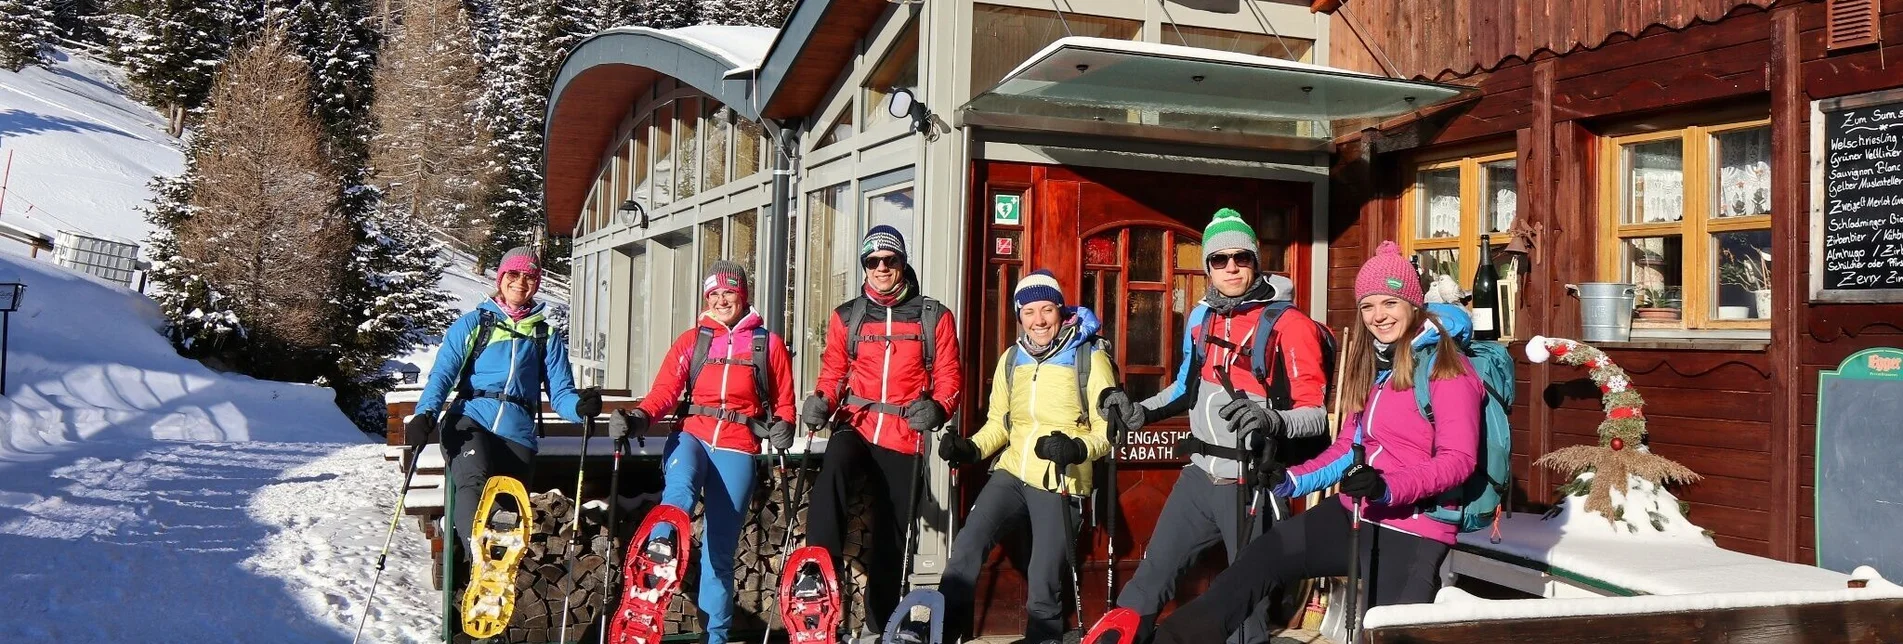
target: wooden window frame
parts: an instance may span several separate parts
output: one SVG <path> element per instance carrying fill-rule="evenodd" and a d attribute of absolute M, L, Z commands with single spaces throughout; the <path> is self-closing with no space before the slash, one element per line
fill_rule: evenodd
<path fill-rule="evenodd" d="M 1634 320 L 1634 328 L 1687 330 L 1770 330 L 1770 319 L 1716 320 L 1711 310 L 1717 290 L 1712 262 L 1712 234 L 1761 230 L 1770 232 L 1773 214 L 1720 218 L 1713 216 L 1717 189 L 1717 163 L 1713 153 L 1717 135 L 1743 130 L 1770 127 L 1769 117 L 1707 125 L 1693 125 L 1670 130 L 1601 138 L 1599 175 L 1597 275 L 1606 282 L 1620 282 L 1621 241 L 1628 238 L 1681 236 L 1681 316 L 1678 321 Z M 1682 218 L 1676 222 L 1625 224 L 1620 220 L 1625 202 L 1623 149 L 1627 146 L 1676 139 L 1681 142 Z M 1772 192 L 1793 187 L 1772 185 Z"/>
<path fill-rule="evenodd" d="M 1478 249 L 1483 234 L 1501 236 L 1493 243 L 1498 246 L 1507 244 L 1506 231 L 1482 233 L 1484 217 L 1480 210 L 1483 204 L 1482 165 L 1513 160 L 1516 173 L 1519 169 L 1517 149 L 1495 152 L 1475 153 L 1418 163 L 1408 170 L 1401 198 L 1400 243 L 1404 254 L 1409 256 L 1422 251 L 1454 250 L 1458 254 L 1464 254 L 1464 249 Z M 1419 178 L 1422 173 L 1448 169 L 1458 169 L 1461 208 L 1458 235 L 1446 238 L 1424 238 L 1419 236 L 1418 222 L 1422 212 L 1419 202 L 1422 194 Z M 1480 263 L 1478 256 L 1460 261 L 1460 275 L 1455 279 L 1463 290 L 1470 289 Z M 1516 303 L 1501 312 L 1503 316 L 1511 316 L 1506 325 L 1506 329 L 1519 330 Z M 1511 339 L 1511 335 L 1503 333 L 1502 339 Z M 1516 210 L 1515 221 L 1521 216 Z"/>

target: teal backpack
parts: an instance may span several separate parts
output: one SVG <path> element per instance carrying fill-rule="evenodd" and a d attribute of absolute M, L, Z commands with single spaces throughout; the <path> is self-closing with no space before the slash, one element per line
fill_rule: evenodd
<path fill-rule="evenodd" d="M 1476 456 L 1476 470 L 1460 485 L 1436 497 L 1426 514 L 1435 520 L 1456 526 L 1460 533 L 1472 532 L 1496 523 L 1498 510 L 1505 503 L 1512 484 L 1511 461 L 1511 429 L 1508 416 L 1513 401 L 1514 385 L 1514 360 L 1504 344 L 1482 340 L 1462 347 L 1488 392 L 1483 400 L 1481 435 Z M 1415 370 L 1415 395 L 1420 412 L 1431 423 L 1435 420 L 1428 386 L 1435 349 L 1431 347 L 1417 354 Z"/>

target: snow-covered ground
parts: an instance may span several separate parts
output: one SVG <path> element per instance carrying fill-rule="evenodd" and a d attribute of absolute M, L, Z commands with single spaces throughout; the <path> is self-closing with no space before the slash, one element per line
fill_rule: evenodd
<path fill-rule="evenodd" d="M 179 174 L 184 166 L 183 143 L 165 133 L 165 120 L 152 109 L 126 97 L 124 76 L 120 69 L 77 53 L 57 49 L 51 69 L 29 68 L 17 73 L 0 69 L 0 164 L 5 164 L 9 151 L 12 157 L 5 201 L 0 206 L 0 222 L 52 236 L 57 230 L 69 230 L 128 243 L 144 244 L 149 228 L 138 208 L 152 196 L 147 184 L 155 176 Z M 27 246 L 11 241 L 0 241 L 0 252 L 24 254 Z"/>
<path fill-rule="evenodd" d="M 220 374 L 175 354 L 159 332 L 156 307 L 139 294 L 39 261 L 0 253 L 0 281 L 27 283 L 22 309 L 11 316 L 6 395 L 0 398 L 0 551 L 7 555 L 0 577 L 0 636 L 5 641 L 336 642 L 349 637 L 361 612 L 400 476 L 383 454 L 336 409 L 329 389 Z M 401 526 L 366 639 L 377 642 L 422 641 L 432 632 L 435 595 L 428 590 L 428 550 L 411 521 Z"/>

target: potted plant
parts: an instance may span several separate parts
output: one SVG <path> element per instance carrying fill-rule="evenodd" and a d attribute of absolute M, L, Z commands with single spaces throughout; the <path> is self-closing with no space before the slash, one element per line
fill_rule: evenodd
<path fill-rule="evenodd" d="M 1742 252 L 1735 253 L 1728 246 L 1720 251 L 1719 284 L 1735 286 L 1754 295 L 1756 317 L 1769 318 L 1771 299 L 1768 259 L 1762 250 L 1752 247 Z"/>
<path fill-rule="evenodd" d="M 1636 300 L 1635 316 L 1640 320 L 1652 320 L 1673 321 L 1681 319 L 1680 301 L 1681 303 L 1680 287 L 1659 285 L 1645 287 L 1641 289 Z"/>

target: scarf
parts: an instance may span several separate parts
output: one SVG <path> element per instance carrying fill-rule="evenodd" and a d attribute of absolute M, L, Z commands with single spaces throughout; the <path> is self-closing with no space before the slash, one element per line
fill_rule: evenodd
<path fill-rule="evenodd" d="M 1385 380 L 1384 375 L 1392 371 L 1395 346 L 1389 343 L 1385 343 L 1375 340 L 1373 344 L 1374 348 L 1375 368 L 1378 379 Z"/>
<path fill-rule="evenodd" d="M 862 290 L 864 294 L 871 302 L 888 308 L 893 307 L 910 298 L 918 281 L 910 266 L 907 266 L 902 274 L 902 278 L 890 293 L 883 293 L 875 289 L 868 283 L 863 285 Z"/>
<path fill-rule="evenodd" d="M 500 310 L 510 317 L 511 321 L 519 321 L 525 318 L 533 311 L 535 304 L 532 299 L 528 305 L 520 307 L 516 307 L 509 304 L 500 296 L 492 298 L 492 302 L 496 304 Z"/>
<path fill-rule="evenodd" d="M 1275 296 L 1275 289 L 1265 276 L 1259 274 L 1246 292 L 1236 297 L 1225 296 L 1211 283 L 1207 287 L 1205 301 L 1214 312 L 1223 315 L 1228 315 L 1240 306 L 1250 303 L 1264 303 L 1269 301 Z"/>
<path fill-rule="evenodd" d="M 1080 327 L 1074 316 L 1061 325 L 1058 331 L 1049 343 L 1041 346 L 1034 343 L 1028 334 L 1021 332 L 1017 343 L 1021 351 L 1040 362 L 1054 354 L 1056 349 L 1060 347 L 1068 346 L 1075 337 Z"/>

